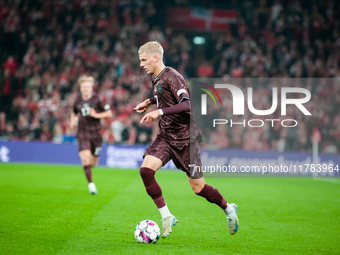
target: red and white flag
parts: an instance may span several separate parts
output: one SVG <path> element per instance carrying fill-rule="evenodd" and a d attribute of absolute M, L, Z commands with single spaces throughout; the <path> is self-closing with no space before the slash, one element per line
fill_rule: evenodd
<path fill-rule="evenodd" d="M 174 29 L 185 30 L 200 30 L 204 31 L 219 30 L 229 30 L 229 23 L 236 23 L 239 13 L 237 10 L 214 9 L 196 8 L 168 8 L 166 15 L 166 23 L 167 27 Z"/>

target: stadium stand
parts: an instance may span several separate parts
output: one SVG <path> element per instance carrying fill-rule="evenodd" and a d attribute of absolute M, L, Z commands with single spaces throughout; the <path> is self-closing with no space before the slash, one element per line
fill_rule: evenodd
<path fill-rule="evenodd" d="M 148 144 L 157 131 L 148 126 L 138 124 L 141 117 L 132 111 L 135 104 L 150 96 L 150 78 L 140 69 L 137 51 L 139 46 L 149 40 L 158 40 L 166 50 L 165 63 L 176 68 L 188 79 L 192 77 L 241 77 L 268 78 L 273 77 L 308 78 L 340 78 L 340 17 L 340 1 L 282 1 L 278 0 L 242 1 L 189 1 L 185 0 L 163 1 L 114 1 L 78 0 L 68 1 L 20 0 L 16 1 L 0 0 L 0 61 L 2 68 L 0 75 L 0 135 L 1 139 L 52 141 L 58 143 L 75 141 L 75 131 L 68 127 L 69 116 L 77 93 L 76 79 L 83 74 L 91 74 L 97 79 L 96 91 L 104 101 L 112 106 L 114 117 L 104 122 L 103 137 L 106 143 Z M 221 130 L 207 132 L 205 140 L 225 148 L 238 148 L 248 150 L 311 151 L 311 136 L 313 127 L 318 127 L 322 135 L 321 152 L 338 153 L 340 149 L 340 84 L 330 84 L 316 84 L 310 87 L 312 94 L 312 121 L 307 122 L 294 111 L 291 115 L 302 120 L 295 131 L 288 131 L 279 126 L 268 132 L 264 129 L 235 128 L 226 133 Z M 227 31 L 212 33 L 195 33 L 207 37 L 204 54 L 197 56 L 198 47 L 192 43 L 194 32 L 172 30 L 166 26 L 166 9 L 170 7 L 194 7 L 231 9 L 240 11 L 238 19 Z M 270 88 L 263 87 L 254 98 L 261 98 L 261 93 L 270 95 Z M 271 108 L 270 102 L 264 102 L 263 109 Z"/>

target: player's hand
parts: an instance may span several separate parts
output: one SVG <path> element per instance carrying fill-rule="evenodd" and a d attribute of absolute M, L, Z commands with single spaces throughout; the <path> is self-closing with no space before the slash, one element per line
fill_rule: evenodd
<path fill-rule="evenodd" d="M 145 112 L 150 105 L 150 104 L 147 103 L 147 100 L 145 100 L 145 101 L 139 104 L 134 108 L 138 113 L 142 113 Z"/>
<path fill-rule="evenodd" d="M 140 122 L 141 123 L 143 123 L 145 121 L 149 124 L 155 120 L 160 116 L 160 112 L 157 110 L 150 112 L 143 116 L 143 117 Z"/>
<path fill-rule="evenodd" d="M 90 108 L 90 116 L 94 118 L 97 118 L 97 113 L 94 108 Z"/>

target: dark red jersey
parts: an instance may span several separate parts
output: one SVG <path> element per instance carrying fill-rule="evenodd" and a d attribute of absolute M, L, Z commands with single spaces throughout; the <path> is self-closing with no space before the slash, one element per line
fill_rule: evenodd
<path fill-rule="evenodd" d="M 181 74 L 174 69 L 170 67 L 166 67 L 157 77 L 152 76 L 153 92 L 154 96 L 156 99 L 157 108 L 160 109 L 170 107 L 176 105 L 184 100 L 190 100 L 190 95 L 187 83 Z M 193 136 L 198 136 L 199 132 L 195 121 L 191 109 L 191 111 L 164 115 L 160 117 L 159 125 L 160 129 L 160 134 L 168 140 L 186 140 Z M 190 130 L 190 124 L 191 126 L 191 133 Z"/>
<path fill-rule="evenodd" d="M 90 108 L 94 108 L 94 110 L 98 113 L 106 111 L 110 109 L 110 105 L 103 105 L 99 98 L 96 94 L 93 94 L 91 98 L 87 100 L 83 100 L 81 96 L 77 98 L 74 104 L 73 109 L 74 113 L 76 114 L 81 113 L 77 116 L 79 116 L 78 127 L 78 136 L 80 132 L 81 133 L 101 132 L 101 128 L 100 119 L 95 119 L 97 118 L 90 117 Z"/>

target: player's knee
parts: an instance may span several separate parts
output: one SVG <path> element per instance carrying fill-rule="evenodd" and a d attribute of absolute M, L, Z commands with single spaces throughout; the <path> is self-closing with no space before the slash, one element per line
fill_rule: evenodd
<path fill-rule="evenodd" d="M 152 169 L 145 167 L 141 167 L 140 170 L 140 175 L 144 182 L 154 178 L 155 171 L 152 170 Z"/>
<path fill-rule="evenodd" d="M 79 154 L 81 161 L 84 166 L 89 165 L 91 164 L 90 157 L 91 156 L 86 153 L 82 151 L 79 153 Z"/>
<path fill-rule="evenodd" d="M 195 194 L 198 195 L 200 193 L 201 189 L 197 187 L 193 187 L 195 188 L 192 188 Z"/>
<path fill-rule="evenodd" d="M 91 164 L 92 167 L 96 167 L 98 165 L 98 161 L 92 161 Z"/>
<path fill-rule="evenodd" d="M 191 187 L 195 194 L 199 194 L 202 190 L 204 186 L 203 184 L 203 186 L 200 184 L 191 184 Z"/>
<path fill-rule="evenodd" d="M 81 158 L 82 164 L 85 166 L 90 165 L 90 160 L 86 158 Z"/>

